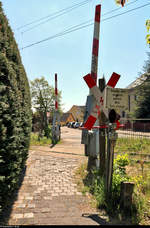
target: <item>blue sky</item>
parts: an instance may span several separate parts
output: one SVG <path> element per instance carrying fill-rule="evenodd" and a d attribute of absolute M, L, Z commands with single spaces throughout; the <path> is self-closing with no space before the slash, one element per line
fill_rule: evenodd
<path fill-rule="evenodd" d="M 58 73 L 58 89 L 62 91 L 62 98 L 63 110 L 68 111 L 74 105 L 85 105 L 87 95 L 89 94 L 89 90 L 82 77 L 91 72 L 92 43 L 93 39 L 93 25 L 88 27 L 47 41 L 19 51 L 29 80 L 33 80 L 44 76 L 50 85 L 54 86 L 54 74 Z M 146 52 L 150 51 L 145 39 L 147 33 L 145 25 L 146 20 L 150 18 L 150 5 L 124 15 L 116 17 L 101 23 L 100 28 L 100 43 L 99 50 L 98 73 L 98 79 L 104 74 L 107 82 L 113 71 L 121 75 L 121 77 L 116 87 L 120 88 L 124 88 L 134 81 L 138 76 L 138 72 L 141 72 L 144 62 L 147 58 Z M 19 30 L 17 28 L 31 22 L 83 1 L 84 0 L 23 0 L 2 0 L 4 11 L 8 19 L 15 36 L 17 42 L 20 49 L 28 45 L 54 35 L 70 27 L 84 22 L 90 20 L 94 21 L 95 7 L 98 3 L 102 5 L 102 15 L 119 7 L 115 4 L 115 0 L 91 0 L 86 4 L 66 14 L 56 18 L 27 32 L 21 33 L 34 25 L 34 24 L 29 27 L 25 27 Z M 100 18 L 104 19 L 140 6 L 150 2 L 150 0 L 137 0 L 135 3 L 124 7 L 113 13 Z M 136 0 L 129 0 L 128 3 L 135 1 Z"/>

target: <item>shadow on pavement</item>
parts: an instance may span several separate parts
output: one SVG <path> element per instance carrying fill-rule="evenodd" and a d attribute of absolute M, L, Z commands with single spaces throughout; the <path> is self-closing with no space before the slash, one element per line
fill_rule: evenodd
<path fill-rule="evenodd" d="M 26 166 L 25 166 L 22 171 L 19 178 L 18 185 L 17 189 L 12 193 L 11 197 L 8 202 L 7 205 L 4 209 L 0 214 L 0 226 L 6 226 L 8 223 L 12 210 L 14 202 L 17 200 L 19 190 L 23 182 L 26 172 Z"/>
<path fill-rule="evenodd" d="M 57 145 L 59 141 L 55 141 L 57 140 L 53 141 L 51 145 L 50 144 L 50 148 L 52 148 L 56 145 Z"/>
<path fill-rule="evenodd" d="M 54 143 L 50 145 L 50 148 L 52 148 L 58 143 Z"/>
<path fill-rule="evenodd" d="M 101 218 L 100 218 L 98 214 L 82 214 L 82 217 L 85 217 L 90 218 L 96 222 L 100 225 L 108 225 L 109 224 L 105 219 Z"/>

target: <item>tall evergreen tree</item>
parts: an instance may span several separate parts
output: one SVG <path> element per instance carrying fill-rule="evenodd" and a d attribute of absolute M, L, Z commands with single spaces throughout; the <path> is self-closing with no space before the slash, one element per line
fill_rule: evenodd
<path fill-rule="evenodd" d="M 136 107 L 137 105 L 135 112 L 135 117 L 138 118 L 150 118 L 150 72 L 149 74 L 145 74 L 145 78 L 146 77 L 148 78 L 144 81 L 143 82 L 137 90 L 137 96 Z"/>
<path fill-rule="evenodd" d="M 7 200 L 15 189 L 18 184 L 19 176 L 25 164 L 28 154 L 31 126 L 31 103 L 29 86 L 28 81 L 21 59 L 17 45 L 7 19 L 3 12 L 2 5 L 0 1 L 0 204 L 1 208 L 7 205 Z"/>
<path fill-rule="evenodd" d="M 143 67 L 144 74 L 142 78 L 141 76 L 141 80 L 143 80 L 142 84 L 137 88 L 137 97 L 136 106 L 135 114 L 134 114 L 136 118 L 150 118 L 150 52 L 147 52 L 148 58 L 145 62 L 144 66 Z"/>
<path fill-rule="evenodd" d="M 150 52 L 147 52 L 148 58 L 145 62 L 145 66 L 144 64 L 143 68 L 144 73 L 150 73 Z"/>

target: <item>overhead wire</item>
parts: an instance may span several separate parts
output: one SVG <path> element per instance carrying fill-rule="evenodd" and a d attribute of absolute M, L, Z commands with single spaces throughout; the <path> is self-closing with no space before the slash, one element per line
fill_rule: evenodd
<path fill-rule="evenodd" d="M 39 27 L 39 26 L 44 24 L 52 20 L 57 18 L 58 17 L 68 13 L 69 12 L 75 9 L 88 3 L 90 1 L 85 1 L 81 3 L 74 7 L 70 9 L 70 8 L 69 6 L 69 10 L 66 11 L 60 14 L 54 16 L 45 21 L 44 21 L 33 26 L 28 29 L 21 32 L 23 34 L 34 29 L 34 28 Z M 103 14 L 102 16 L 104 16 L 112 13 L 117 11 L 121 9 L 123 7 L 118 7 L 120 8 L 117 8 Z M 130 5 L 140 0 L 136 0 L 134 1 L 129 3 L 126 5 Z M 63 10 L 59 11 L 60 12 Z"/>
<path fill-rule="evenodd" d="M 32 30 L 37 27 L 39 27 L 39 26 L 44 24 L 54 19 L 56 19 L 56 18 L 71 12 L 73 10 L 79 7 L 80 6 L 77 6 L 73 8 L 68 10 L 63 13 L 62 13 L 50 18 L 51 19 L 47 19 L 47 20 L 36 25 L 32 27 L 31 27 L 28 29 L 22 32 L 22 34 Z M 83 6 L 89 2 L 86 2 L 86 3 L 79 5 L 82 6 Z"/>
<path fill-rule="evenodd" d="M 117 11 L 121 9 L 122 9 L 122 5 L 121 7 L 117 7 L 117 8 L 107 12 L 101 15 L 104 16 L 105 16 L 109 14 Z M 137 2 L 138 1 L 140 0 L 134 0 L 134 1 L 127 3 L 124 7 L 124 8 L 128 6 Z"/>
<path fill-rule="evenodd" d="M 112 16 L 102 20 L 103 21 L 111 19 L 115 17 L 117 17 L 125 14 L 136 10 L 139 9 L 140 9 L 146 6 L 150 5 L 150 3 L 147 3 L 147 4 L 137 7 L 127 11 L 123 12 L 119 14 L 115 15 Z"/>
<path fill-rule="evenodd" d="M 59 37 L 64 35 L 78 30 L 81 29 L 88 27 L 91 25 L 95 24 L 92 22 L 92 23 L 85 25 L 84 25 L 80 27 L 78 26 L 80 25 L 76 25 L 61 32 L 47 38 L 42 40 L 29 45 L 22 48 L 20 49 L 23 50 L 24 49 L 40 43 L 44 42 L 48 40 L 55 39 L 53 38 Z M 84 23 L 86 22 L 82 23 L 82 24 L 86 24 Z"/>
<path fill-rule="evenodd" d="M 75 31 L 88 27 L 94 24 L 93 22 L 86 25 L 83 25 L 87 23 L 88 22 L 84 22 L 78 25 L 76 25 L 61 32 L 47 38 L 34 43 L 28 45 L 20 49 L 22 50 L 38 44 L 46 41 L 49 40 L 62 36 Z M 145 4 L 143 5 L 129 10 L 112 16 L 101 20 L 101 22 L 103 22 L 119 16 L 123 15 L 136 10 L 140 9 L 149 5 L 150 5 L 150 3 Z"/>
<path fill-rule="evenodd" d="M 36 25 L 35 26 L 36 27 L 42 24 L 43 23 L 45 23 L 49 21 L 50 20 L 52 20 L 73 10 L 90 2 L 91 1 L 93 0 L 85 0 L 81 2 L 68 7 L 55 12 L 51 14 L 41 18 L 33 21 L 24 25 L 23 25 L 15 29 L 17 30 L 21 30 L 23 28 L 28 27 L 28 26 L 36 23 L 46 19 L 49 18 L 49 19 Z M 33 26 L 34 27 L 32 27 L 28 29 L 32 29 L 35 27 Z M 25 30 L 24 32 L 26 32 Z"/>

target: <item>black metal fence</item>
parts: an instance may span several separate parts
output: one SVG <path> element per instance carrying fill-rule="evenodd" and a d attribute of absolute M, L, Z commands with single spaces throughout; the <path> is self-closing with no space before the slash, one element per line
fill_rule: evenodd
<path fill-rule="evenodd" d="M 119 136 L 120 137 L 139 137 L 150 138 L 150 119 L 122 119 L 124 118 L 120 119 L 120 123 L 124 125 L 125 126 L 121 128 L 117 131 Z"/>

